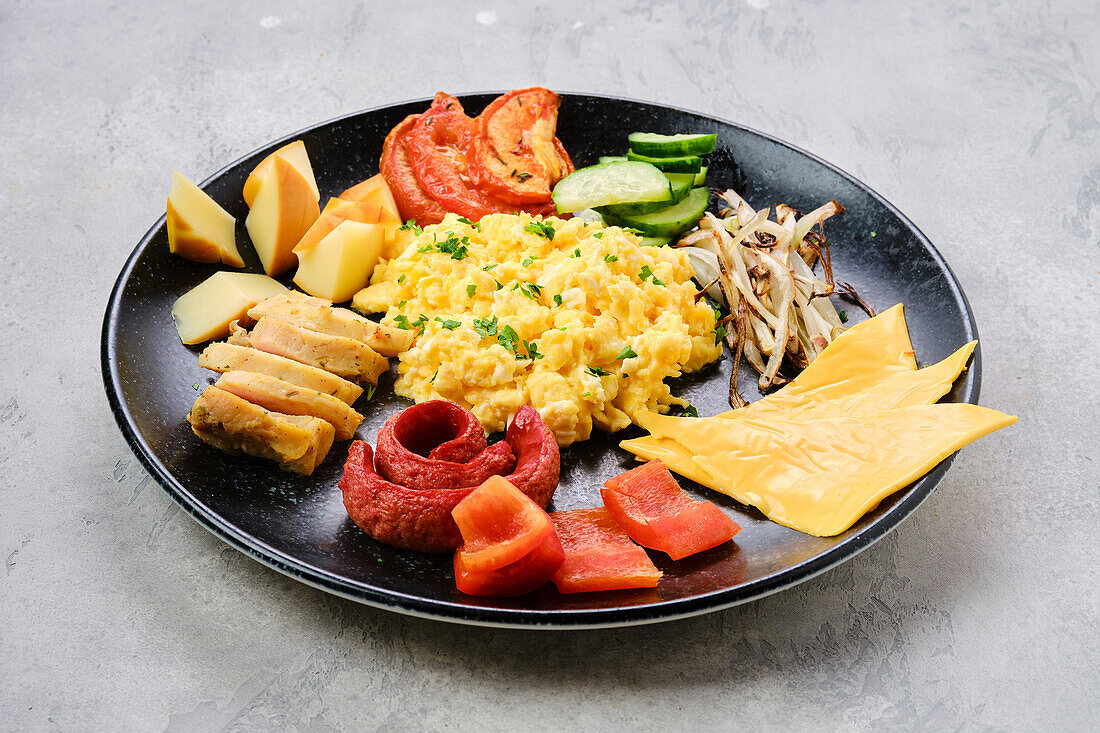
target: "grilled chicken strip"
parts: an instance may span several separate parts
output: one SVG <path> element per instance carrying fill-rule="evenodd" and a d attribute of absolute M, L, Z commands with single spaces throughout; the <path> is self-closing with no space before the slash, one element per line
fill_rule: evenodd
<path fill-rule="evenodd" d="M 363 392 L 362 387 L 332 373 L 277 355 L 224 342 L 209 344 L 199 357 L 199 366 L 221 373 L 237 370 L 262 373 L 306 389 L 331 395 L 349 405 L 353 404 Z"/>
<path fill-rule="evenodd" d="M 337 398 L 322 392 L 307 389 L 271 376 L 255 372 L 235 370 L 224 373 L 216 382 L 215 386 L 266 409 L 289 415 L 305 415 L 320 418 L 332 424 L 335 429 L 336 440 L 349 440 L 363 419 L 362 415 Z"/>
<path fill-rule="evenodd" d="M 377 384 L 378 376 L 389 369 L 388 360 L 360 341 L 344 337 L 329 335 L 299 327 L 284 321 L 265 316 L 260 318 L 249 336 L 251 346 L 262 351 L 286 357 L 307 365 L 326 370 L 350 380 Z"/>
<path fill-rule="evenodd" d="M 266 316 L 287 322 L 300 327 L 330 335 L 353 339 L 364 343 L 373 350 L 386 357 L 394 357 L 408 349 L 412 341 L 413 334 L 410 330 L 400 329 L 374 322 L 347 309 L 332 306 L 331 302 L 296 292 L 289 293 L 266 299 L 250 309 L 247 314 L 256 321 Z"/>
<path fill-rule="evenodd" d="M 232 454 L 243 453 L 277 461 L 282 469 L 304 475 L 310 475 L 326 456 L 334 440 L 334 427 L 329 423 L 316 417 L 287 415 L 269 411 L 214 386 L 205 389 L 196 400 L 187 417 L 194 433 L 205 442 L 216 448 Z"/>

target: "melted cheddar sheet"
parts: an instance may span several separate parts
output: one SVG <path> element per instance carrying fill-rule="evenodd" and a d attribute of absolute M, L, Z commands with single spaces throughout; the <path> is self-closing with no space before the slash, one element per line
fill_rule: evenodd
<path fill-rule="evenodd" d="M 757 507 L 774 521 L 811 534 L 826 537 L 844 531 L 885 497 L 914 481 L 963 445 L 1015 421 L 1014 417 L 972 405 L 932 405 L 946 393 L 966 366 L 976 342 L 968 343 L 943 361 L 918 371 L 900 304 L 844 333 L 789 385 L 752 405 L 709 418 L 680 418 L 647 413 L 638 422 L 652 434 L 620 445 L 643 460 L 660 459 L 680 475 Z"/>

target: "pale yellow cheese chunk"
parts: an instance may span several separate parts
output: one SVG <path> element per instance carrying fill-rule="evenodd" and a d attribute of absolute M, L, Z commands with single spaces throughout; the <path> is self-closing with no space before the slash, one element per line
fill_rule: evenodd
<path fill-rule="evenodd" d="M 251 307 L 272 296 L 287 292 L 287 288 L 266 275 L 223 271 L 214 274 L 176 300 L 172 307 L 172 316 L 183 344 L 194 344 L 228 336 L 230 322 L 243 318 Z"/>
<path fill-rule="evenodd" d="M 190 260 L 206 263 L 222 262 L 236 268 L 245 265 L 238 251 L 235 241 L 235 219 L 207 194 L 178 171 L 173 171 L 171 188 L 167 202 L 167 227 L 170 252 Z"/>
<path fill-rule="evenodd" d="M 246 227 L 266 273 L 270 275 L 277 275 L 292 268 L 298 262 L 292 250 L 320 215 L 317 199 L 307 181 L 298 170 L 281 157 L 275 156 L 262 178 L 246 220 Z"/>
<path fill-rule="evenodd" d="M 320 196 L 314 173 L 303 141 L 299 140 L 290 143 L 273 152 L 260 162 L 247 178 L 243 190 L 243 197 L 247 205 L 251 207 L 258 191 L 263 178 L 272 165 L 273 159 L 277 156 L 282 158 L 293 166 L 302 176 L 312 190 L 315 200 L 319 201 Z"/>
<path fill-rule="evenodd" d="M 314 246 L 297 252 L 299 266 L 294 278 L 295 284 L 311 295 L 337 302 L 349 301 L 355 293 L 367 285 L 380 256 L 385 239 L 385 233 L 382 225 L 357 222 L 349 219 L 342 222 Z"/>

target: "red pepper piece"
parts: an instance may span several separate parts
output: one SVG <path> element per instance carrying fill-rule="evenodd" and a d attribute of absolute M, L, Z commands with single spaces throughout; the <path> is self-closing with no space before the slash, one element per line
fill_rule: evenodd
<path fill-rule="evenodd" d="M 662 574 L 651 561 L 643 549 L 634 543 L 604 507 L 555 512 L 550 515 L 565 552 L 565 560 L 552 579 L 560 592 L 565 593 L 655 587 Z"/>
<path fill-rule="evenodd" d="M 441 400 L 434 400 L 410 407 L 390 417 L 378 435 L 376 465 L 378 473 L 393 483 L 424 490 L 437 489 L 441 490 L 478 486 L 491 476 L 509 473 L 517 463 L 509 442 L 499 442 L 487 448 L 484 429 L 474 415 L 457 404 Z M 454 456 L 450 459 L 438 459 L 439 455 Z"/>
<path fill-rule="evenodd" d="M 452 516 L 463 538 L 463 544 L 456 553 L 462 556 L 464 567 L 472 571 L 485 571 L 498 570 L 519 560 L 540 545 L 553 531 L 553 525 L 545 511 L 500 475 L 488 479 L 457 504 L 452 511 Z"/>
<path fill-rule="evenodd" d="M 519 560 L 497 570 L 481 571 L 471 570 L 466 564 L 461 548 L 455 553 L 454 562 L 456 588 L 465 594 L 479 596 L 512 597 L 533 591 L 545 584 L 564 561 L 565 554 L 557 534 L 552 532 L 534 549 Z"/>
<path fill-rule="evenodd" d="M 665 552 L 675 561 L 729 541 L 742 528 L 711 502 L 693 500 L 679 485 L 666 466 L 659 460 L 654 460 L 606 481 L 601 493 L 605 506 L 617 522 L 633 540 L 645 547 Z"/>

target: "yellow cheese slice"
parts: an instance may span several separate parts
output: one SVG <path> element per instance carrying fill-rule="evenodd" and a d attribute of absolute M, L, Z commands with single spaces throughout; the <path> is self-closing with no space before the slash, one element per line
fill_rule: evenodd
<path fill-rule="evenodd" d="M 650 436 L 624 441 L 619 446 L 643 460 L 661 459 L 672 470 L 698 483 L 706 484 L 693 461 L 694 453 L 676 440 L 697 421 L 719 419 L 732 421 L 748 418 L 764 420 L 771 418 L 794 420 L 813 420 L 841 414 L 866 414 L 894 408 L 934 403 L 949 391 L 956 378 L 965 368 L 977 342 L 970 342 L 942 361 L 919 370 L 900 369 L 885 373 L 879 381 L 865 386 L 862 391 L 839 395 L 831 400 L 794 399 L 784 405 L 751 411 L 747 408 L 726 412 L 712 418 L 686 418 L 647 413 L 639 414 L 639 424 L 651 432 Z M 749 407 L 763 404 L 772 398 L 765 398 Z M 824 359 L 828 349 L 818 359 Z"/>
<path fill-rule="evenodd" d="M 975 405 L 954 403 L 904 407 L 869 415 L 843 416 L 798 423 L 779 420 L 701 421 L 698 427 L 681 437 L 684 443 L 704 447 L 693 460 L 710 478 L 707 485 L 742 502 L 756 506 L 773 521 L 815 536 L 832 536 L 844 531 L 884 498 L 915 481 L 948 456 L 974 440 L 1016 422 L 1015 417 Z"/>

